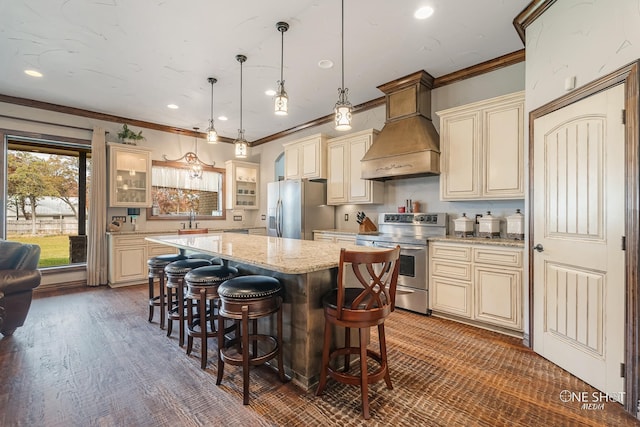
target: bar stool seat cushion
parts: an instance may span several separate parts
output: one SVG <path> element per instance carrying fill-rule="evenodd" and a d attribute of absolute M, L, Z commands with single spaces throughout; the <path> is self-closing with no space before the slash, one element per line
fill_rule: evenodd
<path fill-rule="evenodd" d="M 187 273 L 184 280 L 189 284 L 199 285 L 200 284 L 214 284 L 223 282 L 237 276 L 238 270 L 234 267 L 219 265 L 212 265 L 193 269 L 188 273 Z"/>
<path fill-rule="evenodd" d="M 173 275 L 184 275 L 193 269 L 212 265 L 211 264 L 211 261 L 204 259 L 185 259 L 172 262 L 165 267 L 165 273 Z"/>
<path fill-rule="evenodd" d="M 281 292 L 281 285 L 279 280 L 270 276 L 254 275 L 249 275 L 245 276 L 241 276 L 228 280 L 218 288 L 218 293 L 222 298 L 243 299 L 249 299 L 270 297 Z"/>
<path fill-rule="evenodd" d="M 222 259 L 213 255 L 201 253 L 193 253 L 188 255 L 187 256 L 188 259 L 203 259 L 211 261 L 212 266 L 213 265 L 223 265 L 223 263 Z"/>
<path fill-rule="evenodd" d="M 187 257 L 183 255 L 179 254 L 167 254 L 163 255 L 160 255 L 149 258 L 147 262 L 149 267 L 153 268 L 157 268 L 165 266 L 170 263 L 175 261 L 187 259 Z"/>

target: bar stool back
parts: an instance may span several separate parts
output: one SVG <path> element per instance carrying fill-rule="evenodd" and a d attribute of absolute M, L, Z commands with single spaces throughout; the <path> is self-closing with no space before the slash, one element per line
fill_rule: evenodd
<path fill-rule="evenodd" d="M 154 308 L 158 305 L 160 312 L 160 328 L 164 329 L 165 321 L 166 302 L 165 289 L 165 275 L 164 268 L 172 262 L 180 260 L 186 259 L 186 256 L 179 254 L 168 254 L 164 255 L 160 255 L 149 258 L 147 262 L 148 266 L 148 287 L 149 309 L 149 314 L 148 321 L 152 323 L 154 315 Z M 155 295 L 154 287 L 155 279 L 158 279 L 159 283 L 159 295 Z"/>
<path fill-rule="evenodd" d="M 185 275 L 184 280 L 187 288 L 185 296 L 187 307 L 187 355 L 191 354 L 194 337 L 199 338 L 201 342 L 201 368 L 206 369 L 208 349 L 207 340 L 212 337 L 217 337 L 215 323 L 215 311 L 219 285 L 224 282 L 237 276 L 238 272 L 236 267 L 222 266 L 207 266 L 194 269 Z M 224 330 L 224 323 L 219 322 L 218 328 Z M 196 304 L 196 314 L 194 317 L 194 300 Z"/>
<path fill-rule="evenodd" d="M 167 336 L 172 335 L 173 320 L 178 321 L 179 327 L 179 345 L 181 348 L 184 344 L 185 329 L 184 324 L 186 318 L 185 314 L 184 295 L 184 278 L 187 273 L 196 268 L 212 265 L 210 259 L 193 259 L 189 258 L 183 260 L 175 261 L 169 264 L 165 268 L 165 272 L 167 279 L 166 285 L 167 293 Z"/>
<path fill-rule="evenodd" d="M 395 298 L 399 267 L 400 246 L 394 249 L 383 251 L 355 251 L 341 250 L 338 274 L 338 288 L 327 293 L 322 299 L 325 317 L 325 326 L 321 372 L 316 395 L 321 395 L 326 385 L 327 375 L 339 382 L 354 385 L 360 385 L 364 419 L 370 419 L 368 393 L 368 385 L 384 379 L 388 389 L 393 389 L 388 367 L 384 325 L 384 321 L 395 308 Z M 332 330 L 334 326 L 345 327 L 345 346 L 330 352 Z M 379 353 L 367 348 L 368 329 L 377 325 L 379 340 Z M 357 375 L 349 373 L 351 354 L 360 355 L 360 371 Z M 350 328 L 359 328 L 359 347 L 350 346 Z M 339 356 L 344 356 L 343 372 L 333 368 L 329 361 Z M 380 366 L 369 374 L 367 366 L 368 357 Z M 356 284 L 360 287 L 346 287 L 347 283 L 351 285 Z M 350 268 L 354 272 L 353 276 L 347 274 Z"/>
<path fill-rule="evenodd" d="M 249 401 L 249 367 L 263 364 L 277 356 L 279 378 L 282 382 L 286 381 L 283 365 L 282 342 L 282 308 L 281 285 L 278 279 L 269 276 L 251 275 L 237 277 L 223 283 L 218 289 L 220 300 L 218 315 L 218 324 L 223 324 L 225 318 L 241 321 L 240 332 L 236 331 L 236 338 L 225 344 L 224 339 L 224 333 L 220 327 L 218 331 L 218 371 L 216 384 L 220 384 L 223 376 L 225 363 L 243 367 L 243 404 L 247 405 Z M 257 319 L 269 316 L 277 313 L 277 337 L 258 333 L 257 324 Z M 258 341 L 266 343 L 263 354 L 258 354 Z M 249 342 L 252 342 L 252 355 L 249 354 Z M 252 320 L 252 330 L 249 329 L 249 320 Z"/>

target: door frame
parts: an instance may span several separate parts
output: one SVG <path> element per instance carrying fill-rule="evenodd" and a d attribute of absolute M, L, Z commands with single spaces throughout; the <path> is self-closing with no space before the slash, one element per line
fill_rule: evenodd
<path fill-rule="evenodd" d="M 534 259 L 532 247 L 534 232 L 533 214 L 534 210 L 533 188 L 532 184 L 534 176 L 534 121 L 538 118 L 619 84 L 625 84 L 625 189 L 625 234 L 626 238 L 625 261 L 625 329 L 624 333 L 625 351 L 625 410 L 637 417 L 640 383 L 640 364 L 637 359 L 640 354 L 640 295 L 638 287 L 640 254 L 640 121 L 639 113 L 640 91 L 640 59 L 581 87 L 534 110 L 529 113 L 529 204 L 528 208 L 529 224 L 529 247 L 527 248 L 529 265 L 528 277 L 529 291 L 529 347 L 533 348 L 534 306 Z"/>

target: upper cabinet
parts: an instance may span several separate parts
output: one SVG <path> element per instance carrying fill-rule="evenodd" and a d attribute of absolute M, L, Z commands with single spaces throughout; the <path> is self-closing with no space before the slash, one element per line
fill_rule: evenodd
<path fill-rule="evenodd" d="M 524 199 L 524 92 L 518 92 L 437 112 L 440 118 L 440 139 L 441 161 L 440 192 L 441 200 L 504 199 Z"/>
<path fill-rule="evenodd" d="M 259 164 L 233 160 L 229 160 L 225 162 L 226 170 L 226 184 L 225 188 L 226 196 L 226 209 L 258 209 L 259 193 Z"/>
<path fill-rule="evenodd" d="M 285 155 L 285 179 L 296 179 L 323 180 L 327 178 L 327 161 L 326 157 L 327 143 L 327 136 L 323 134 L 315 134 L 302 139 L 283 144 Z"/>
<path fill-rule="evenodd" d="M 130 208 L 143 207 L 151 207 L 151 150 L 144 147 L 108 142 L 109 156 L 109 202 L 111 207 L 126 207 Z"/>
<path fill-rule="evenodd" d="M 361 179 L 361 160 L 373 142 L 379 132 L 373 129 L 368 130 L 330 139 L 327 145 L 328 168 L 327 185 L 327 203 L 331 205 L 348 204 L 369 204 L 384 203 L 384 182 Z"/>

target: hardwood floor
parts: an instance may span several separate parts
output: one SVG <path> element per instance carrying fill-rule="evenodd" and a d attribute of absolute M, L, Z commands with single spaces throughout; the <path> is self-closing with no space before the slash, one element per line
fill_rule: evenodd
<path fill-rule="evenodd" d="M 383 382 L 370 388 L 372 420 L 367 423 L 361 418 L 359 388 L 339 385 L 330 380 L 322 397 L 316 397 L 312 391 L 305 393 L 291 383 L 281 384 L 276 374 L 265 366 L 251 371 L 251 404 L 242 406 L 242 374 L 238 367 L 226 366 L 222 384 L 216 387 L 215 340 L 210 341 L 209 362 L 206 370 L 200 370 L 199 350 L 187 356 L 177 344 L 177 330 L 169 339 L 156 322 L 148 323 L 145 285 L 125 288 L 85 288 L 36 294 L 26 323 L 13 336 L 0 340 L 0 426 L 188 426 L 234 425 L 255 426 L 358 425 L 495 426 L 637 425 L 636 420 L 624 413 L 620 404 L 609 402 L 596 409 L 584 409 L 579 401 L 562 402 L 559 395 L 564 390 L 589 393 L 596 391 L 524 347 L 515 339 L 448 321 L 399 310 L 392 314 L 386 324 L 393 390 L 387 390 Z"/>

